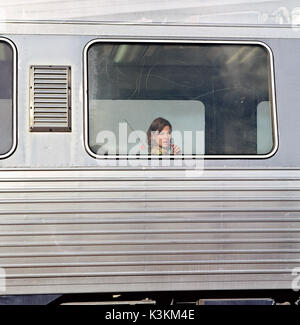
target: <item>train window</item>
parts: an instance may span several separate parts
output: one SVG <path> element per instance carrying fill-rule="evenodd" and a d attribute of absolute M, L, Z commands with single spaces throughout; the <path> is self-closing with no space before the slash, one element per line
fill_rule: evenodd
<path fill-rule="evenodd" d="M 14 149 L 16 144 L 16 138 L 15 134 L 16 130 L 15 125 L 15 120 L 16 116 L 15 109 L 15 97 L 14 93 L 15 91 L 14 87 L 15 81 L 15 49 L 13 44 L 6 40 L 0 38 L 0 108 L 0 158 L 5 158 L 9 156 Z"/>
<path fill-rule="evenodd" d="M 131 156 L 166 155 L 218 157 L 240 157 L 268 158 L 276 151 L 277 143 L 276 118 L 271 51 L 262 43 L 225 42 L 167 43 L 154 42 L 150 43 L 92 41 L 85 49 L 86 123 L 86 147 L 95 157 L 110 156 Z"/>

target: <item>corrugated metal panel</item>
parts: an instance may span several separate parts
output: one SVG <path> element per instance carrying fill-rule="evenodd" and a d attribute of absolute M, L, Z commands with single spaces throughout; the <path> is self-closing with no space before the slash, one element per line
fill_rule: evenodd
<path fill-rule="evenodd" d="M 183 178 L 178 171 L 155 170 L 151 171 L 90 170 L 72 171 L 8 171 L 0 173 L 0 266 L 5 269 L 7 277 L 7 294 L 152 290 L 249 289 L 283 288 L 290 289 L 293 278 L 292 270 L 300 265 L 300 216 L 299 186 L 300 170 L 275 170 L 240 170 L 231 171 L 217 170 L 205 171 L 203 177 L 193 178 Z"/>
<path fill-rule="evenodd" d="M 71 99 L 70 95 L 71 89 L 71 68 L 67 66 L 30 66 L 30 131 L 38 131 L 53 132 L 62 131 L 71 131 Z"/>

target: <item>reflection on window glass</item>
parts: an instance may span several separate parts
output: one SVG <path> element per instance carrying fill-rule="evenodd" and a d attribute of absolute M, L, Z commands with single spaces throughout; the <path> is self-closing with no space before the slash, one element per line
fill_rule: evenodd
<path fill-rule="evenodd" d="M 108 43 L 96 42 L 90 46 L 87 53 L 88 89 L 88 140 L 91 151 L 99 155 L 256 155 L 264 155 L 270 153 L 274 147 L 273 138 L 272 110 L 270 84 L 270 58 L 266 48 L 257 44 L 224 44 L 204 43 L 190 44 Z"/>
<path fill-rule="evenodd" d="M 12 48 L 5 42 L 0 41 L 0 156 L 5 154 L 10 151 L 13 145 L 13 105 L 12 101 L 13 85 L 13 55 Z"/>

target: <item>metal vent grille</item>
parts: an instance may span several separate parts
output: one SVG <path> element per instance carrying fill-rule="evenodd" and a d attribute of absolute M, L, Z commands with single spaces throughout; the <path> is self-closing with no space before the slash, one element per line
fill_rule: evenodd
<path fill-rule="evenodd" d="M 66 132 L 71 131 L 71 80 L 71 67 L 67 66 L 30 66 L 30 131 L 45 132 Z"/>

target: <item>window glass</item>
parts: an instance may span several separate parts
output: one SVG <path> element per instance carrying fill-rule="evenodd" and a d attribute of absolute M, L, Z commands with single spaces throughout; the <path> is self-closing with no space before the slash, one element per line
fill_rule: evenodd
<path fill-rule="evenodd" d="M 274 132 L 272 95 L 270 87 L 271 83 L 271 59 L 268 50 L 260 44 L 235 44 L 197 43 L 192 44 L 160 43 L 110 43 L 94 42 L 87 51 L 88 97 L 88 141 L 90 149 L 97 155 L 205 155 L 210 156 L 221 155 L 265 155 L 271 152 L 274 147 Z"/>
<path fill-rule="evenodd" d="M 263 154 L 267 152 L 270 152 L 272 148 L 272 134 L 271 115 L 271 111 L 270 102 L 268 101 L 264 101 L 260 103 L 259 103 L 257 107 L 257 153 L 259 154 Z"/>
<path fill-rule="evenodd" d="M 10 45 L 3 41 L 0 41 L 0 157 L 4 155 L 10 151 L 13 145 L 13 80 L 13 51 Z"/>

